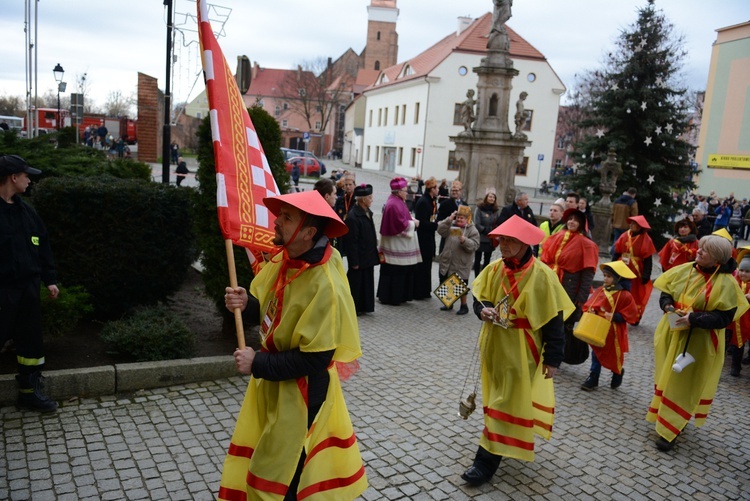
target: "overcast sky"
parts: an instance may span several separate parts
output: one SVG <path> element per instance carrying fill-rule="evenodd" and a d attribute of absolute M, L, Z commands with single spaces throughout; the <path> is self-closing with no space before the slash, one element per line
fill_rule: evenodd
<path fill-rule="evenodd" d="M 38 91 L 40 95 L 57 87 L 51 70 L 59 63 L 64 67 L 68 93 L 75 90 L 75 77 L 87 73 L 88 98 L 102 106 L 110 92 L 119 91 L 128 96 L 135 92 L 138 71 L 158 78 L 161 88 L 165 82 L 166 9 L 159 0 L 145 0 L 92 2 L 88 0 L 39 0 L 38 47 Z M 246 55 L 263 67 L 292 68 L 299 62 L 323 56 L 336 58 L 350 47 L 359 53 L 365 45 L 368 0 L 221 0 L 212 15 L 214 32 L 221 27 L 220 18 L 225 18 L 224 35 L 218 40 L 233 69 L 238 55 Z M 604 51 L 611 50 L 618 33 L 636 20 L 638 7 L 646 5 L 646 0 L 516 0 L 508 25 L 543 53 L 568 88 L 573 86 L 576 72 L 599 67 Z M 750 0 L 656 0 L 656 5 L 685 37 L 688 56 L 684 70 L 685 82 L 692 90 L 705 89 L 715 29 L 750 21 Z M 456 29 L 458 16 L 478 17 L 492 10 L 493 0 L 463 0 L 459 2 L 428 0 L 399 0 L 398 5 L 399 62 L 413 57 Z M 25 92 L 24 25 L 24 0 L 1 0 L 0 31 L 4 35 L 0 48 L 0 94 L 23 96 Z M 202 79 L 193 87 L 199 66 L 197 32 L 183 30 L 185 45 L 180 34 L 175 48 L 174 102 L 191 99 L 202 90 Z M 194 30 L 195 10 L 195 1 L 175 0 L 176 25 Z"/>

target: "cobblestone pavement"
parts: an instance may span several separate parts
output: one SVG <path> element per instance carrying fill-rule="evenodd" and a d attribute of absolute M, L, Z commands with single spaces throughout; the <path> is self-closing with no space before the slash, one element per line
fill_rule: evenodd
<path fill-rule="evenodd" d="M 537 439 L 535 463 L 504 459 L 493 481 L 479 488 L 467 487 L 458 477 L 471 463 L 482 428 L 482 412 L 476 412 L 465 421 L 457 417 L 458 402 L 465 384 L 480 324 L 476 317 L 440 311 L 436 298 L 395 307 L 376 304 L 376 313 L 359 318 L 363 354 L 360 371 L 343 385 L 371 484 L 362 500 L 639 499 L 750 499 L 750 443 L 747 439 L 750 410 L 750 367 L 745 367 L 740 378 L 729 377 L 727 361 L 707 424 L 699 430 L 689 423 L 672 453 L 656 451 L 654 426 L 644 420 L 653 387 L 652 334 L 659 317 L 655 291 L 641 326 L 631 328 L 624 383 L 617 391 L 609 388 L 609 373 L 603 370 L 600 388 L 590 393 L 579 389 L 588 372 L 588 364 L 562 367 L 555 379 L 557 406 L 552 440 Z M 215 500 L 224 456 L 248 379 L 239 377 L 115 396 L 63 402 L 59 411 L 51 416 L 0 407 L 0 499 L 18 500 L 77 499 L 103 500 L 136 499 Z M 381 184 L 388 180 L 382 177 L 372 179 Z"/>

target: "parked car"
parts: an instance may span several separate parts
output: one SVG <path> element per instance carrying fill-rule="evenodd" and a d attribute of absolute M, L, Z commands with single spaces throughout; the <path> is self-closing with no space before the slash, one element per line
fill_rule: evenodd
<path fill-rule="evenodd" d="M 284 157 L 285 162 L 288 162 L 291 158 L 298 157 L 311 157 L 315 159 L 320 165 L 320 170 L 321 174 L 326 174 L 326 169 L 325 164 L 319 159 L 311 152 L 302 150 L 298 150 L 286 148 L 280 148 Z"/>
<path fill-rule="evenodd" d="M 287 172 L 291 173 L 292 170 L 295 163 L 299 164 L 301 175 L 306 176 L 319 177 L 321 174 L 321 165 L 318 160 L 311 156 L 302 157 L 298 156 L 299 157 L 291 157 L 286 163 Z"/>

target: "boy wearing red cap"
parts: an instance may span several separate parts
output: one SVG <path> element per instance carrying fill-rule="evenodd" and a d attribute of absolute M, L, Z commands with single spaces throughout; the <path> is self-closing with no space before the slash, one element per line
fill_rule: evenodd
<path fill-rule="evenodd" d="M 234 356 L 239 371 L 251 377 L 224 465 L 218 499 L 297 499 L 313 493 L 332 499 L 354 499 L 366 489 L 368 482 L 340 384 L 339 367 L 358 358 L 361 354 L 355 309 L 340 254 L 332 247 L 329 240 L 346 234 L 347 228 L 316 190 L 264 199 L 264 205 L 276 216 L 274 244 L 280 249 L 251 282 L 250 293 L 257 301 L 261 314 L 261 350 L 257 353 L 251 348 L 235 351 Z M 248 308 L 248 295 L 244 288 L 226 288 L 225 304 L 230 311 Z"/>
<path fill-rule="evenodd" d="M 542 230 L 514 215 L 489 234 L 491 238 L 498 238 L 503 258 L 489 264 L 473 282 L 474 312 L 483 322 L 479 342 L 481 361 L 482 396 L 485 426 L 473 464 L 460 478 L 475 487 L 491 480 L 503 456 L 529 461 L 534 461 L 534 434 L 550 439 L 554 417 L 555 400 L 552 379 L 563 359 L 564 336 L 563 322 L 575 309 L 553 271 L 533 256 L 532 247 L 545 238 Z"/>
<path fill-rule="evenodd" d="M 628 217 L 629 230 L 622 234 L 615 243 L 614 250 L 614 260 L 622 260 L 637 277 L 631 281 L 631 293 L 635 299 L 638 310 L 638 320 L 632 325 L 638 325 L 642 317 L 653 289 L 653 284 L 651 280 L 651 275 L 653 263 L 653 255 L 657 252 L 648 232 L 651 228 L 643 215 Z"/>

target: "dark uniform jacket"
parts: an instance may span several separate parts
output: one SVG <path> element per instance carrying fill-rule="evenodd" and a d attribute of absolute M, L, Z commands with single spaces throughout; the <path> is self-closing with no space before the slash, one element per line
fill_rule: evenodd
<path fill-rule="evenodd" d="M 498 226 L 515 215 L 517 215 L 529 223 L 535 226 L 538 226 L 532 210 L 529 206 L 523 209 L 519 208 L 515 202 L 506 206 L 502 210 L 496 224 Z"/>
<path fill-rule="evenodd" d="M 56 276 L 46 228 L 36 211 L 18 195 L 13 195 L 14 204 L 9 204 L 0 199 L 0 288 L 21 286 L 29 283 L 30 280 L 42 280 L 47 286 L 56 284 Z"/>

